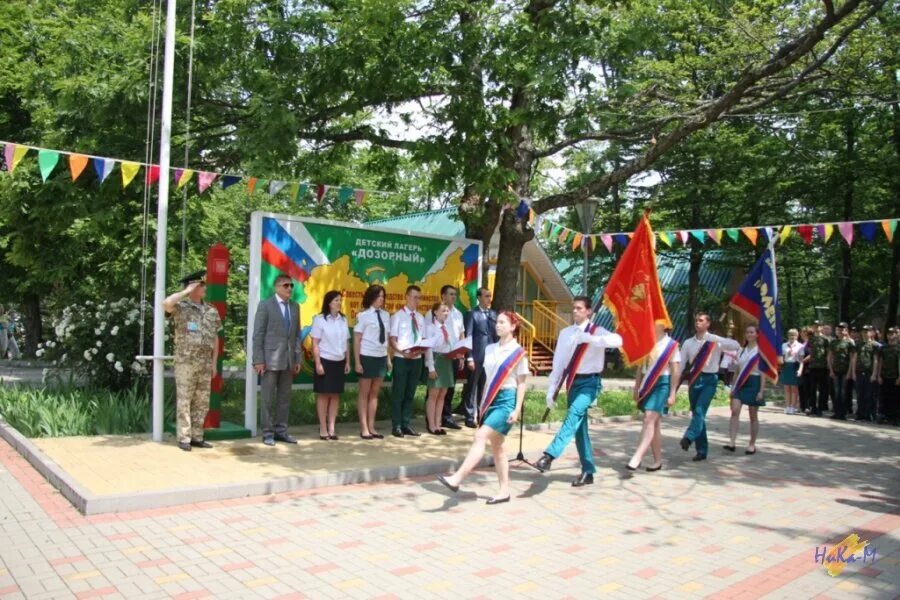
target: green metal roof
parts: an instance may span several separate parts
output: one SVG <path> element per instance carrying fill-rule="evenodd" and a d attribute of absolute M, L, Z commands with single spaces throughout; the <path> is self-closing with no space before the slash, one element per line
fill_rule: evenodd
<path fill-rule="evenodd" d="M 366 224 L 392 229 L 405 230 L 412 232 L 453 237 L 465 237 L 465 226 L 458 218 L 458 210 L 455 206 L 442 209 L 417 213 L 413 213 L 382 219 L 367 221 Z"/>

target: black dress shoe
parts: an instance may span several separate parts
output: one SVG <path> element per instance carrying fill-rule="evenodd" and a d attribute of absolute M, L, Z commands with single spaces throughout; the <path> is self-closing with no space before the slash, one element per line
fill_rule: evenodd
<path fill-rule="evenodd" d="M 274 434 L 274 440 L 278 442 L 293 444 L 297 444 L 299 442 L 289 434 L 285 433 L 285 434 Z"/>
<path fill-rule="evenodd" d="M 190 442 L 190 446 L 198 448 L 203 448 L 207 449 L 213 447 L 213 445 L 203 440 L 197 441 L 191 440 Z"/>
<path fill-rule="evenodd" d="M 401 428 L 402 433 L 407 436 L 419 437 L 421 434 L 416 431 L 410 427 L 405 427 Z"/>
<path fill-rule="evenodd" d="M 190 452 L 191 450 L 191 444 L 188 442 L 180 442 L 179 441 L 178 446 L 182 451 Z"/>
<path fill-rule="evenodd" d="M 470 428 L 477 428 L 477 423 L 473 420 L 466 420 L 465 423 L 465 427 Z"/>
<path fill-rule="evenodd" d="M 510 496 L 508 496 L 504 498 L 491 498 L 486 501 L 487 506 L 488 505 L 494 505 L 502 503 L 506 503 L 510 501 Z"/>
<path fill-rule="evenodd" d="M 752 450 L 747 449 L 744 454 L 747 455 L 753 455 L 756 453 L 756 449 L 754 447 L 754 450 L 750 451 Z"/>
<path fill-rule="evenodd" d="M 455 486 L 451 485 L 443 475 L 438 475 L 437 480 L 451 491 L 456 494 L 459 490 L 459 486 Z"/>
<path fill-rule="evenodd" d="M 439 435 L 443 436 L 447 435 L 447 431 L 442 428 L 436 430 L 436 434 Z"/>
<path fill-rule="evenodd" d="M 404 434 L 401 428 L 397 427 L 396 427 L 392 429 L 392 434 L 394 437 L 403 438 Z"/>
<path fill-rule="evenodd" d="M 431 430 L 430 428 L 426 427 L 426 432 L 433 435 L 440 435 L 439 430 L 435 429 L 436 430 Z"/>
<path fill-rule="evenodd" d="M 455 429 L 457 430 L 462 428 L 455 420 L 451 419 L 444 419 L 441 424 L 443 428 L 444 427 L 451 429 Z"/>
<path fill-rule="evenodd" d="M 680 440 L 680 443 L 682 450 L 687 451 L 691 444 L 691 442 L 688 438 L 684 437 Z"/>
<path fill-rule="evenodd" d="M 329 435 L 329 440 L 335 441 L 339 440 L 339 436 L 335 435 Z"/>
<path fill-rule="evenodd" d="M 366 435 L 360 434 L 360 438 L 364 439 L 365 440 L 371 440 L 375 438 L 371 435 Z"/>
<path fill-rule="evenodd" d="M 581 487 L 585 485 L 589 485 L 594 483 L 593 474 L 586 473 L 582 473 L 571 483 L 572 487 Z"/>
<path fill-rule="evenodd" d="M 329 436 L 325 435 L 326 436 L 320 435 L 319 434 L 319 439 L 323 441 L 327 441 L 329 440 Z"/>
<path fill-rule="evenodd" d="M 731 452 L 735 452 L 736 449 L 735 446 L 724 445 L 723 448 L 727 451 Z"/>
<path fill-rule="evenodd" d="M 535 468 L 542 473 L 550 469 L 552 462 L 554 458 L 548 454 L 544 453 L 534 464 Z"/>
<path fill-rule="evenodd" d="M 653 467 L 647 467 L 644 469 L 648 472 L 653 472 L 658 471 L 662 469 L 662 463 L 660 462 L 657 466 Z"/>
<path fill-rule="evenodd" d="M 692 459 L 692 461 L 696 462 L 703 461 L 707 460 L 707 457 L 703 455 L 697 454 Z"/>

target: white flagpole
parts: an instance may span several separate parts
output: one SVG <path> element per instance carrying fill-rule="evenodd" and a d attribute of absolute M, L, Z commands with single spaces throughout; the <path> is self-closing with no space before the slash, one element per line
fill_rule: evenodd
<path fill-rule="evenodd" d="M 170 144 L 172 113 L 176 19 L 176 0 L 168 0 L 167 4 L 161 124 L 156 255 L 156 267 L 154 300 L 153 357 L 153 378 L 152 439 L 157 442 L 161 442 L 163 437 L 164 415 L 164 333 L 165 317 L 162 304 L 166 296 L 166 271 L 167 225 L 169 192 Z"/>

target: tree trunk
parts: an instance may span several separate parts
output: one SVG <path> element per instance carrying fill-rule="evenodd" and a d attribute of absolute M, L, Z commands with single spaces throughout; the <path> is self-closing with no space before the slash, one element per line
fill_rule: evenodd
<path fill-rule="evenodd" d="M 515 310 L 518 276 L 524 244 L 534 238 L 534 233 L 528 226 L 526 221 L 517 219 L 514 210 L 505 210 L 502 215 L 500 227 L 501 235 L 498 256 L 494 292 L 492 306 L 495 310 Z"/>
<path fill-rule="evenodd" d="M 845 188 L 843 208 L 843 217 L 845 221 L 852 221 L 853 215 L 855 172 L 855 124 L 851 115 L 845 122 L 844 132 L 846 139 L 846 156 L 842 170 L 845 174 Z M 851 248 L 849 244 L 842 243 L 840 247 L 841 261 L 841 272 L 838 285 L 838 320 L 849 322 L 851 313 L 850 308 L 852 275 Z"/>
<path fill-rule="evenodd" d="M 898 310 L 900 303 L 900 232 L 895 232 L 893 241 L 892 264 L 889 287 L 889 296 L 885 327 L 883 333 L 886 340 L 887 328 L 898 325 L 897 318 Z"/>
<path fill-rule="evenodd" d="M 42 320 L 40 308 L 40 297 L 32 292 L 25 295 L 23 303 L 23 313 L 26 329 L 24 355 L 32 357 L 35 356 L 38 345 L 42 339 Z"/>

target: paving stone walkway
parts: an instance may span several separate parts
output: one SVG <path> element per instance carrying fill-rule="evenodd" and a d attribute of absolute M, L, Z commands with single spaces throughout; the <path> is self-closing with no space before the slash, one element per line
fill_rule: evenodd
<path fill-rule="evenodd" d="M 735 455 L 722 451 L 728 420 L 725 410 L 710 413 L 711 455 L 707 462 L 695 463 L 676 444 L 688 420 L 682 416 L 665 420 L 664 469 L 658 473 L 628 472 L 624 466 L 638 439 L 637 423 L 597 425 L 590 429 L 600 469 L 595 485 L 573 490 L 568 483 L 577 473 L 573 447 L 543 476 L 525 467 L 513 469 L 513 502 L 492 507 L 483 504 L 496 487 L 492 470 L 478 471 L 453 497 L 431 478 L 335 488 L 92 517 L 81 516 L 2 440 L 0 449 L 0 598 L 408 598 L 800 598 L 898 598 L 900 587 L 900 429 L 783 415 L 773 409 L 763 411 L 758 454 L 743 456 L 747 423 Z M 817 546 L 831 545 L 854 532 L 876 549 L 875 562 L 849 564 L 841 575 L 832 578 L 814 559 Z"/>

